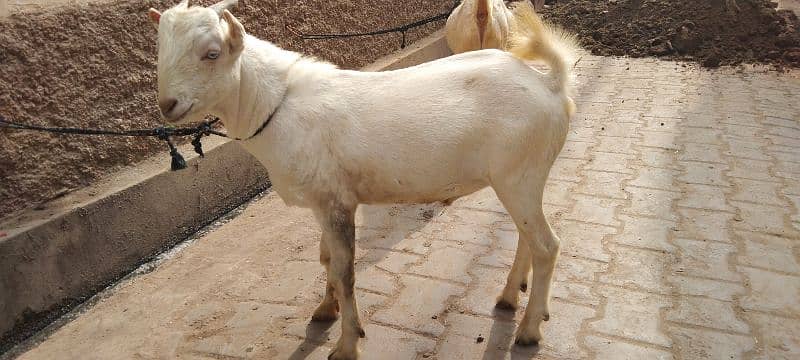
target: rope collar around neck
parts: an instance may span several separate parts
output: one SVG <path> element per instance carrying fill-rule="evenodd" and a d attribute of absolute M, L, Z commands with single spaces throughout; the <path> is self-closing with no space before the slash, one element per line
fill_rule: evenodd
<path fill-rule="evenodd" d="M 244 138 L 235 138 L 236 140 L 243 141 L 247 141 L 252 139 L 260 134 L 267 126 L 271 121 L 279 108 L 280 108 L 280 103 L 272 112 L 262 124 L 253 134 L 248 137 Z"/>

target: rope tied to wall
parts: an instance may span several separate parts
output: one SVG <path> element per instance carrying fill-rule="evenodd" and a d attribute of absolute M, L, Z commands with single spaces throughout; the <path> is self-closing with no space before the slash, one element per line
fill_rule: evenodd
<path fill-rule="evenodd" d="M 205 136 L 215 135 L 228 138 L 228 135 L 213 129 L 213 126 L 219 121 L 218 117 L 210 121 L 205 121 L 194 127 L 175 128 L 171 127 L 161 126 L 150 129 L 118 130 L 62 127 L 50 127 L 26 124 L 11 121 L 0 115 L 0 129 L 26 130 L 61 134 L 82 135 L 116 136 L 139 137 L 154 137 L 166 142 L 169 148 L 171 159 L 171 170 L 175 171 L 185 169 L 187 165 L 185 160 L 171 140 L 172 137 L 176 137 L 193 136 L 192 144 L 195 152 L 200 156 L 204 157 L 201 140 Z"/>
<path fill-rule="evenodd" d="M 447 19 L 459 4 L 462 0 L 454 0 L 453 5 L 448 12 L 435 15 L 430 17 L 392 28 L 366 32 L 346 33 L 326 33 L 312 34 L 302 33 L 296 30 L 288 24 L 285 26 L 287 30 L 304 40 L 312 40 L 345 38 L 369 36 L 373 36 L 391 33 L 401 33 L 402 37 L 401 44 L 401 49 L 406 47 L 406 31 L 434 22 Z"/>

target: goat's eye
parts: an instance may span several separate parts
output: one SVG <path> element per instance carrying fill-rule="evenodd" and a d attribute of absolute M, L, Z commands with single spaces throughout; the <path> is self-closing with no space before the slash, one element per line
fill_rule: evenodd
<path fill-rule="evenodd" d="M 220 56 L 219 51 L 213 50 L 212 50 L 208 52 L 205 57 L 206 59 L 215 60 Z"/>

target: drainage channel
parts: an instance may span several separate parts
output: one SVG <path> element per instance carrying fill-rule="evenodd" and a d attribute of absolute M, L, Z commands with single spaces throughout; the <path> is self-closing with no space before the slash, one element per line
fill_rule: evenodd
<path fill-rule="evenodd" d="M 43 328 L 12 347 L 7 352 L 0 354 L 0 360 L 8 360 L 16 358 L 44 341 L 51 335 L 73 320 L 79 317 L 100 302 L 114 294 L 116 290 L 137 278 L 155 270 L 163 263 L 173 258 L 205 235 L 221 227 L 240 215 L 247 207 L 263 198 L 270 193 L 271 188 L 266 188 L 241 204 L 201 228 L 196 232 L 188 237 L 143 263 L 134 270 L 101 290 L 62 315 Z"/>

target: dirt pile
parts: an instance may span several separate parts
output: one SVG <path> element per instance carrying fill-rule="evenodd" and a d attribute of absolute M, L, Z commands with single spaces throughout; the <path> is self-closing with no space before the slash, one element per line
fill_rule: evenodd
<path fill-rule="evenodd" d="M 558 0 L 542 13 L 546 18 L 577 34 L 581 43 L 594 54 L 640 57 L 653 56 L 675 59 L 696 61 L 707 67 L 745 63 L 762 63 L 796 67 L 800 66 L 800 22 L 792 11 L 776 11 L 774 2 L 767 0 L 573 0 Z"/>
<path fill-rule="evenodd" d="M 159 123 L 155 102 L 156 32 L 146 18 L 147 8 L 165 9 L 179 1 L 116 1 L 101 4 L 54 8 L 43 12 L 14 15 L 0 21 L 0 113 L 12 120 L 42 125 L 113 128 L 117 129 L 153 127 Z M 374 30 L 409 22 L 448 10 L 452 5 L 452 0 L 418 0 L 410 1 L 376 0 L 367 2 L 354 0 L 334 1 L 312 0 L 279 1 L 265 0 L 242 0 L 234 12 L 250 33 L 289 49 L 316 56 L 347 68 L 357 68 L 400 48 L 400 35 L 395 34 L 344 40 L 302 41 L 285 29 L 287 24 L 302 32 L 344 32 Z M 124 138 L 62 136 L 12 131 L 0 131 L 0 219 L 18 210 L 32 207 L 55 196 L 86 185 L 121 166 L 139 161 L 165 149 L 161 141 Z M 441 22 L 410 31 L 408 41 L 415 41 L 440 26 Z M 165 167 L 169 160 L 164 152 Z M 212 1 L 199 1 L 209 5 Z"/>

